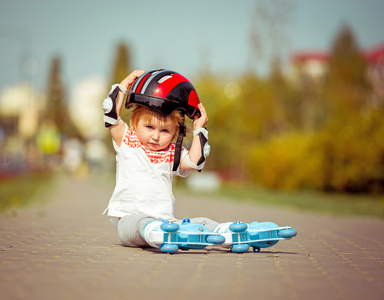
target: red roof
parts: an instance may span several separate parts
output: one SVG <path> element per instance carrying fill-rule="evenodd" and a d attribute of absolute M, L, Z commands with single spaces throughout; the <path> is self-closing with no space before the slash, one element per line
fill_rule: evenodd
<path fill-rule="evenodd" d="M 384 59 L 384 42 L 381 43 L 370 48 L 364 51 L 363 50 L 363 54 L 366 59 L 369 63 L 375 63 L 379 62 L 380 59 Z"/>
<path fill-rule="evenodd" d="M 320 52 L 300 52 L 302 53 L 298 53 L 291 55 L 291 59 L 293 63 L 299 63 L 304 62 L 309 60 L 314 61 L 324 62 L 328 61 L 329 57 L 330 56 L 326 53 Z"/>
<path fill-rule="evenodd" d="M 309 61 L 327 62 L 330 56 L 330 54 L 326 52 L 316 51 L 307 51 L 295 53 L 291 55 L 291 60 L 293 64 L 301 63 Z M 377 45 L 362 51 L 363 56 L 365 57 L 368 62 L 372 64 L 376 63 L 380 61 L 380 59 L 384 59 L 384 42 L 382 42 Z"/>

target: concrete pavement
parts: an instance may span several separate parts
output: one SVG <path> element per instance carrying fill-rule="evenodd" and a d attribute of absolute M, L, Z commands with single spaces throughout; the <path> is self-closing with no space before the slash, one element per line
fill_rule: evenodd
<path fill-rule="evenodd" d="M 112 192 L 113 185 L 99 184 L 88 180 L 80 181 L 63 177 L 45 207 L 21 209 L 16 216 L 0 215 L 0 277 L 1 299 L 95 299 L 198 299 L 202 298 L 233 299 L 245 298 L 264 299 L 384 299 L 384 253 L 384 224 L 382 220 L 363 218 L 326 216 L 246 203 L 238 203 L 209 198 L 177 195 L 176 216 L 180 218 L 206 216 L 221 222 L 234 220 L 251 221 L 272 221 L 282 226 L 290 225 L 298 230 L 298 237 L 288 241 L 281 241 L 273 247 L 265 249 L 258 253 L 235 254 L 218 247 L 185 252 L 181 251 L 173 255 L 161 253 L 155 249 L 135 249 L 121 246 L 114 228 L 102 213 Z"/>

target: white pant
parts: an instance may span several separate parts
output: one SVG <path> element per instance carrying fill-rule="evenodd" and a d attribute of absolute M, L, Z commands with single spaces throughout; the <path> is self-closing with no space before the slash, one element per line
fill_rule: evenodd
<path fill-rule="evenodd" d="M 123 245 L 131 247 L 149 247 L 148 243 L 144 239 L 142 235 L 143 229 L 147 223 L 157 219 L 143 214 L 132 214 L 124 217 L 119 220 L 114 218 L 110 220 L 116 225 L 117 229 L 119 237 Z M 206 226 L 211 232 L 220 224 L 208 218 L 201 217 L 190 219 L 190 223 L 197 223 Z M 181 225 L 183 220 L 176 220 L 174 223 Z M 115 221 L 118 221 L 117 225 Z"/>

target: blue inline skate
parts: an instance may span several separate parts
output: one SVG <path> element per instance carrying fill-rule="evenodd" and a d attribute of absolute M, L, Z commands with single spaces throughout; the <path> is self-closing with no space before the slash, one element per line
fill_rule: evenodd
<path fill-rule="evenodd" d="M 224 223 L 215 228 L 214 232 L 222 234 L 225 238 L 224 246 L 231 248 L 232 252 L 240 253 L 247 252 L 251 246 L 254 252 L 259 252 L 261 248 L 265 248 L 273 246 L 280 240 L 290 239 L 297 235 L 297 231 L 289 226 L 281 227 L 274 223 L 270 222 L 253 222 L 248 225 L 248 224 L 240 222 L 227 222 L 229 223 Z"/>
<path fill-rule="evenodd" d="M 160 248 L 161 252 L 174 253 L 180 249 L 184 250 L 195 249 L 202 249 L 211 245 L 219 245 L 225 242 L 225 237 L 218 233 L 211 232 L 203 225 L 195 223 L 190 223 L 190 219 L 185 218 L 180 226 L 175 223 L 170 223 L 165 220 L 161 221 L 157 220 L 148 223 L 143 230 L 143 236 L 149 245 L 156 248 Z"/>

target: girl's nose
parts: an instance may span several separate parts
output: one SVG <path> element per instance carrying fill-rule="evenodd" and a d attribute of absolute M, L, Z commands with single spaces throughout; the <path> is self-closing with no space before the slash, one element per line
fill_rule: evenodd
<path fill-rule="evenodd" d="M 155 131 L 152 136 L 153 141 L 154 140 L 158 140 L 159 138 L 159 133 L 156 131 Z"/>

